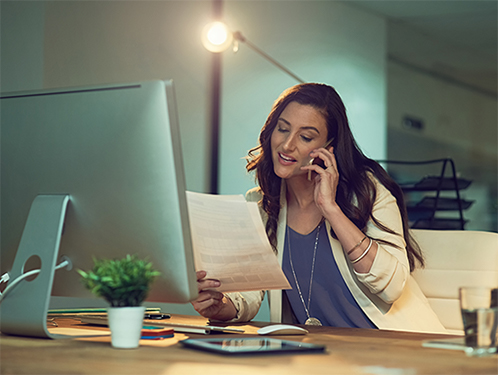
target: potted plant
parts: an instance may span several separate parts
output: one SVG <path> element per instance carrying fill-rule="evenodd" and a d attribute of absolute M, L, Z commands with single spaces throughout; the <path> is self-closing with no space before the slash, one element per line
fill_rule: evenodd
<path fill-rule="evenodd" d="M 85 287 L 98 297 L 102 297 L 111 305 L 108 309 L 108 324 L 111 331 L 112 346 L 118 348 L 136 348 L 139 344 L 145 308 L 142 304 L 147 296 L 154 278 L 160 273 L 153 269 L 152 263 L 140 259 L 135 255 L 128 255 L 124 258 L 119 260 L 103 259 L 94 259 L 94 268 L 88 272 L 77 270 L 82 277 L 82 281 Z"/>

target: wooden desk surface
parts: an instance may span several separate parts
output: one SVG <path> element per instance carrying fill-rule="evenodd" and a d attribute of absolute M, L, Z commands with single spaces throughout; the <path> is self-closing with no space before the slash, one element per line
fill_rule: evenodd
<path fill-rule="evenodd" d="M 176 333 L 174 338 L 157 341 L 142 340 L 139 349 L 113 349 L 110 344 L 110 337 L 54 340 L 38 339 L 0 335 L 0 371 L 1 375 L 14 374 L 159 374 L 163 375 L 196 374 L 208 375 L 239 374 L 261 375 L 266 374 L 363 374 L 401 375 L 438 374 L 498 374 L 498 356 L 483 358 L 468 358 L 463 351 L 423 348 L 421 344 L 423 340 L 443 338 L 443 335 L 434 335 L 376 330 L 323 327 L 309 327 L 310 333 L 304 336 L 275 336 L 280 338 L 326 345 L 327 351 L 323 354 L 274 355 L 229 357 L 185 348 L 178 342 L 188 335 Z M 203 317 L 172 316 L 171 322 L 202 324 L 206 322 Z M 255 335 L 257 328 L 267 323 L 251 323 L 239 326 L 246 330 L 245 335 Z M 59 326 L 86 327 L 71 319 L 58 319 Z M 240 334 L 216 334 L 215 337 L 240 337 Z M 208 337 L 204 335 L 189 334 L 188 337 Z"/>

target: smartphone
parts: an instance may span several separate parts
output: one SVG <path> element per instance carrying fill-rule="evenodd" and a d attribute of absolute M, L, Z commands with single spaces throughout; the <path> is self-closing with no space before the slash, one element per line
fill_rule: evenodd
<path fill-rule="evenodd" d="M 288 340 L 284 340 L 269 338 L 250 337 L 246 338 L 227 338 L 187 339 L 180 342 L 186 347 L 227 355 L 256 354 L 269 354 L 311 352 L 325 352 L 325 346 L 316 344 L 306 343 Z"/>
<path fill-rule="evenodd" d="M 325 169 L 325 165 L 323 160 L 320 158 L 313 158 L 309 161 L 309 165 L 317 165 Z M 323 147 L 324 148 L 326 148 L 330 146 L 334 139 L 335 138 L 331 138 Z M 310 169 L 308 172 L 308 180 L 311 181 L 312 173 L 312 172 Z"/>

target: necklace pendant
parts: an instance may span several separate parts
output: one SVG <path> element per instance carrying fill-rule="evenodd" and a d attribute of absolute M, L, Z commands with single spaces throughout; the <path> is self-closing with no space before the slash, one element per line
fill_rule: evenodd
<path fill-rule="evenodd" d="M 316 318 L 312 317 L 310 317 L 305 321 L 305 325 L 318 326 L 322 326 L 321 322 Z"/>

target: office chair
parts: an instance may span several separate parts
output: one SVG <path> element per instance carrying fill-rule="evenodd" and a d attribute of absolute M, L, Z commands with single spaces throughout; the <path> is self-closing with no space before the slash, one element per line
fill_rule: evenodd
<path fill-rule="evenodd" d="M 412 229 L 411 233 L 423 251 L 426 261 L 426 267 L 422 269 L 416 269 L 412 274 L 429 301 L 431 306 L 445 328 L 451 333 L 463 334 L 463 325 L 459 305 L 458 288 L 464 286 L 478 286 L 482 285 L 498 287 L 498 233 L 477 231 L 457 231 Z"/>

